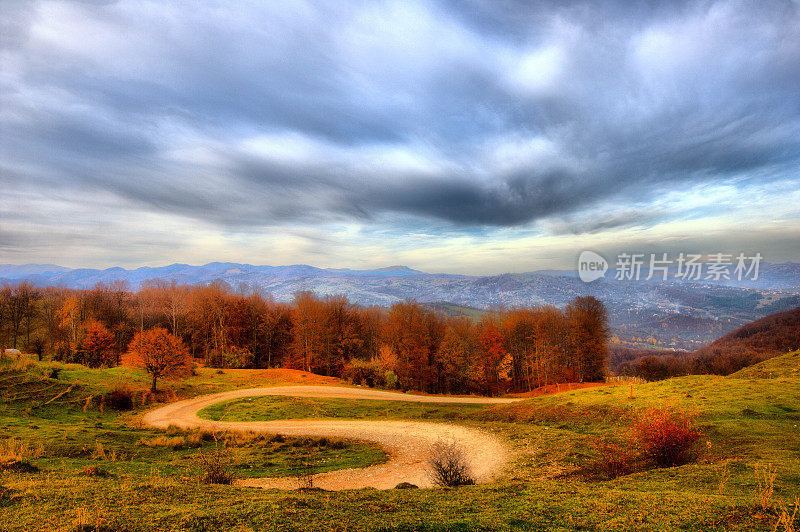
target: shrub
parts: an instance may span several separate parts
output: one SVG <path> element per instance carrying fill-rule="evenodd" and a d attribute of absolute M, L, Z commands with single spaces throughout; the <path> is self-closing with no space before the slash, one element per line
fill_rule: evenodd
<path fill-rule="evenodd" d="M 341 440 L 337 439 L 338 440 L 333 440 L 330 444 L 330 448 L 336 450 L 341 450 L 347 448 L 347 443 L 345 440 Z"/>
<path fill-rule="evenodd" d="M 29 371 L 35 366 L 35 362 L 26 356 L 17 354 L 8 354 L 0 347 L 0 374 L 7 374 L 11 375 L 24 373 Z"/>
<path fill-rule="evenodd" d="M 110 408 L 116 411 L 125 411 L 133 409 L 133 392 L 126 387 L 119 386 L 104 395 L 104 404 L 108 405 Z"/>
<path fill-rule="evenodd" d="M 599 454 L 599 458 L 594 463 L 592 468 L 593 472 L 603 475 L 611 479 L 626 475 L 632 472 L 634 468 L 635 457 L 630 445 L 621 444 L 606 440 L 595 440 L 595 446 Z"/>
<path fill-rule="evenodd" d="M 344 366 L 342 373 L 342 378 L 354 384 L 365 385 L 371 387 L 386 385 L 385 378 L 380 365 L 377 362 L 354 359 Z"/>
<path fill-rule="evenodd" d="M 117 461 L 117 455 L 115 450 L 107 450 L 101 441 L 96 440 L 94 449 L 90 458 L 96 460 Z"/>
<path fill-rule="evenodd" d="M 198 452 L 201 472 L 200 475 L 200 482 L 207 484 L 223 484 L 227 485 L 232 484 L 235 477 L 234 473 L 232 453 L 227 449 L 223 448 L 218 448 L 208 453 Z"/>
<path fill-rule="evenodd" d="M 170 437 L 166 436 L 160 436 L 149 440 L 141 439 L 141 443 L 149 447 L 168 447 L 174 450 L 178 450 L 183 449 L 187 446 L 185 438 L 181 436 Z"/>
<path fill-rule="evenodd" d="M 303 490 L 313 489 L 313 481 L 315 473 L 315 463 L 316 465 L 315 450 L 310 439 L 306 444 L 293 458 L 291 465 L 298 483 L 298 489 Z"/>
<path fill-rule="evenodd" d="M 772 508 L 773 504 L 773 496 L 775 489 L 774 484 L 777 477 L 777 473 L 771 463 L 764 465 L 756 465 L 756 472 L 758 484 L 758 490 L 760 505 L 763 510 L 768 510 Z"/>
<path fill-rule="evenodd" d="M 662 467 L 674 466 L 686 463 L 691 448 L 701 435 L 700 429 L 696 425 L 695 416 L 682 411 L 670 408 L 654 408 L 646 411 L 640 418 L 634 428 L 636 440 L 642 451 L 643 455 Z"/>
<path fill-rule="evenodd" d="M 198 430 L 188 434 L 186 439 L 188 446 L 194 448 L 202 446 L 203 443 L 214 440 L 214 434 L 211 432 L 203 430 Z"/>
<path fill-rule="evenodd" d="M 243 368 L 252 367 L 255 359 L 254 355 L 249 350 L 234 346 L 230 346 L 223 350 L 213 350 L 207 355 L 206 360 L 207 365 L 219 368 Z"/>
<path fill-rule="evenodd" d="M 168 436 L 172 436 L 183 435 L 184 432 L 182 428 L 174 424 L 169 424 L 164 433 Z"/>
<path fill-rule="evenodd" d="M 0 472 L 32 473 L 38 472 L 39 468 L 25 460 L 5 459 L 0 459 Z"/>
<path fill-rule="evenodd" d="M 393 389 L 396 387 L 398 379 L 394 371 L 390 370 L 386 370 L 384 373 L 384 377 L 385 383 L 386 388 Z"/>
<path fill-rule="evenodd" d="M 470 471 L 469 465 L 462 449 L 454 442 L 449 443 L 441 442 L 437 442 L 431 449 L 428 461 L 429 469 L 428 473 L 431 479 L 436 485 L 444 487 L 455 487 L 465 485 L 471 485 L 475 483 Z"/>

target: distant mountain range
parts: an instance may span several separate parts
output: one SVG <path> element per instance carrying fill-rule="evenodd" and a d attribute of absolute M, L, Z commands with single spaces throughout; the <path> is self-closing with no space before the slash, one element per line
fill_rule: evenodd
<path fill-rule="evenodd" d="M 594 295 L 607 304 L 616 338 L 626 344 L 693 349 L 746 323 L 779 311 L 800 306 L 800 263 L 762 263 L 758 280 L 708 282 L 668 281 L 617 281 L 611 270 L 603 279 L 584 284 L 573 271 L 544 271 L 484 276 L 426 273 L 403 266 L 364 270 L 319 268 L 307 265 L 267 266 L 216 262 L 200 266 L 177 264 L 161 267 L 145 267 L 129 270 L 118 267 L 106 269 L 71 269 L 53 265 L 0 265 L 0 283 L 15 283 L 25 280 L 39 286 L 63 286 L 71 288 L 91 288 L 97 284 L 123 280 L 134 290 L 145 280 L 158 278 L 183 284 L 201 284 L 222 280 L 236 290 L 241 287 L 268 292 L 277 300 L 289 301 L 297 291 L 309 290 L 321 295 L 345 294 L 351 301 L 364 305 L 388 306 L 398 301 L 411 298 L 424 303 L 447 303 L 448 313 L 459 312 L 474 316 L 474 309 L 552 304 L 561 308 L 576 296 Z"/>

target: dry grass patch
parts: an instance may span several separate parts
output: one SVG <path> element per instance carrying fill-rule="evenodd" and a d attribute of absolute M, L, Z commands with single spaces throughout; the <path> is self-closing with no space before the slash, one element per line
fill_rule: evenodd
<path fill-rule="evenodd" d="M 35 445 L 23 440 L 16 438 L 10 438 L 0 442 L 0 471 L 27 473 L 38 472 L 39 468 L 29 462 L 35 459 L 42 455 L 43 447 L 41 444 Z"/>

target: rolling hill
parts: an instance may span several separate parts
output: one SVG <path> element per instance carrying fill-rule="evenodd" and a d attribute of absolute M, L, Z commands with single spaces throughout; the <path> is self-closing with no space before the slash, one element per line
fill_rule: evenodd
<path fill-rule="evenodd" d="M 800 307 L 792 310 L 774 314 L 748 324 L 722 336 L 709 345 L 694 352 L 692 356 L 695 365 L 709 368 L 715 373 L 730 373 L 727 369 L 731 366 L 747 367 L 778 355 L 800 349 Z"/>

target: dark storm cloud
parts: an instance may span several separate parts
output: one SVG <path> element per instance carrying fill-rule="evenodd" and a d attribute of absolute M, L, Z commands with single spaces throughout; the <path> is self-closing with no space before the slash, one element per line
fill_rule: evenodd
<path fill-rule="evenodd" d="M 131 2 L 15 2 L 3 13 L 2 152 L 4 166 L 28 180 L 79 194 L 100 188 L 141 207 L 240 228 L 354 219 L 376 224 L 387 218 L 409 216 L 461 226 L 519 226 L 551 216 L 567 218 L 602 201 L 647 201 L 696 183 L 733 183 L 787 177 L 800 161 L 800 10 L 796 2 L 520 2 L 514 1 L 334 3 L 321 7 L 299 2 L 236 4 L 210 2 L 191 9 L 170 2 L 145 4 Z M 623 214 L 593 224 L 567 223 L 566 232 L 588 232 L 635 223 Z"/>

